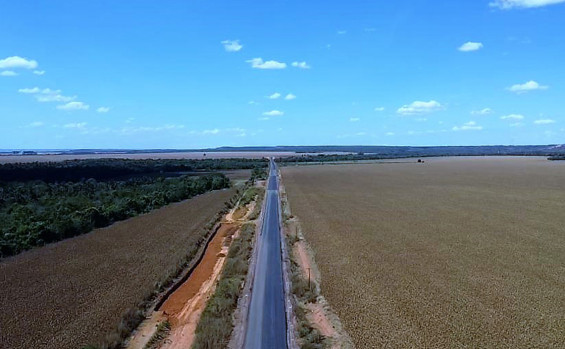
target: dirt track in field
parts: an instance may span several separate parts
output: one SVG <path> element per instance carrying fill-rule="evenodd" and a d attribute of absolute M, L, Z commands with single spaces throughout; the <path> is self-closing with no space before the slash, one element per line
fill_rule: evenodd
<path fill-rule="evenodd" d="M 425 164 L 377 164 L 289 167 L 281 169 L 292 211 L 300 220 L 306 239 L 314 250 L 316 262 L 321 272 L 322 292 L 359 348 L 458 348 L 565 348 L 565 184 L 565 163 L 549 162 L 542 158 L 449 158 L 427 159 Z"/>
<path fill-rule="evenodd" d="M 176 268 L 177 264 L 205 235 L 204 226 L 223 208 L 225 203 L 236 191 L 230 189 L 205 194 L 183 202 L 174 204 L 141 216 L 129 219 L 84 235 L 23 253 L 0 262 L 0 300 L 3 308 L 0 314 L 0 348 L 50 348 L 75 349 L 90 343 L 97 343 L 116 327 L 124 311 L 134 306 L 154 289 L 156 283 Z"/>

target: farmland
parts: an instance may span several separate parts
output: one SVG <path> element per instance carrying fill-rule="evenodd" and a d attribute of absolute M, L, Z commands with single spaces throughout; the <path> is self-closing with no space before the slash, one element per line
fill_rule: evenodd
<path fill-rule="evenodd" d="M 177 269 L 184 258 L 193 254 L 206 233 L 205 226 L 224 208 L 224 204 L 236 192 L 232 188 L 209 193 L 138 216 L 86 234 L 19 254 L 0 261 L 0 299 L 2 306 L 0 317 L 0 348 L 77 348 L 90 343 L 99 343 L 116 328 L 124 312 L 135 306 L 155 290 L 155 285 Z"/>
<path fill-rule="evenodd" d="M 125 152 L 117 153 L 97 153 L 75 154 L 54 154 L 22 155 L 0 155 L 0 164 L 17 163 L 50 162 L 59 162 L 73 160 L 112 159 L 121 159 L 144 160 L 150 159 L 157 160 L 168 160 L 187 159 L 192 160 L 215 159 L 260 159 L 270 156 L 291 156 L 296 154 L 293 152 L 275 152 L 253 151 L 246 152 L 244 151 L 236 151 L 232 152 L 161 152 L 153 153 L 149 152 L 137 153 L 129 153 Z"/>
<path fill-rule="evenodd" d="M 565 344 L 565 181 L 565 163 L 547 161 L 543 158 L 494 157 L 490 158 L 429 158 L 424 164 L 406 163 L 289 167 L 281 169 L 292 213 L 299 219 L 306 238 L 313 250 L 321 275 L 322 292 L 359 348 L 376 347 L 408 348 L 428 347 L 562 348 Z"/>

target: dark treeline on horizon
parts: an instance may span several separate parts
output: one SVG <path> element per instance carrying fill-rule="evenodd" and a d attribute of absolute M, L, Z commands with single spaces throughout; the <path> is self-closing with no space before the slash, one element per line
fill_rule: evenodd
<path fill-rule="evenodd" d="M 62 181 L 78 181 L 85 179 L 107 180 L 130 176 L 151 175 L 168 174 L 177 172 L 193 174 L 200 172 L 210 172 L 243 169 L 252 169 L 256 167 L 267 167 L 268 161 L 261 159 L 251 159 L 236 158 L 232 159 L 206 159 L 202 160 L 184 159 L 149 159 L 145 160 L 123 159 L 99 159 L 71 160 L 55 162 L 12 163 L 0 165 L 0 181 L 19 181 L 40 180 L 49 182 Z"/>

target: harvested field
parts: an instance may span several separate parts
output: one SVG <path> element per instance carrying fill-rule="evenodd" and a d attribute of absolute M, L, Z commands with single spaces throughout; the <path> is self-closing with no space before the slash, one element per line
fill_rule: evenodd
<path fill-rule="evenodd" d="M 164 279 L 205 235 L 204 228 L 224 206 L 236 190 L 232 189 L 208 193 L 183 202 L 171 205 L 144 215 L 129 219 L 84 235 L 23 253 L 0 262 L 0 297 L 2 308 L 0 315 L 0 348 L 78 348 L 89 343 L 96 343 L 104 339 L 106 334 L 114 330 L 126 310 L 133 307 L 153 291 L 156 283 Z"/>
<path fill-rule="evenodd" d="M 88 154 L 65 154 L 11 155 L 0 155 L 0 164 L 7 163 L 32 162 L 45 162 L 87 159 L 216 159 L 239 158 L 262 159 L 260 158 L 275 156 L 275 157 L 292 156 L 298 154 L 294 152 L 242 152 L 173 152 L 151 153 L 110 153 Z"/>
<path fill-rule="evenodd" d="M 542 158 L 492 158 L 427 158 L 425 164 L 410 163 L 290 167 L 281 169 L 292 212 L 299 218 L 307 240 L 313 248 L 322 279 L 322 291 L 358 348 L 459 348 L 565 348 L 565 173 L 565 163 L 550 162 Z"/>
<path fill-rule="evenodd" d="M 222 171 L 231 181 L 240 182 L 244 182 L 248 180 L 251 176 L 251 170 L 247 170 L 246 169 L 242 170 L 228 170 Z"/>

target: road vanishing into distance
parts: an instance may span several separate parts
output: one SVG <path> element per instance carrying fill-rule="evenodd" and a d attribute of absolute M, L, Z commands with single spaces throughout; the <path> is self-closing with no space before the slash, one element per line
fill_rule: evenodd
<path fill-rule="evenodd" d="M 282 260 L 280 222 L 280 204 L 278 188 L 278 179 L 276 175 L 277 167 L 271 158 L 265 206 L 265 211 L 260 235 L 258 239 L 258 252 L 252 288 L 247 325 L 244 343 L 244 348 L 249 349 L 282 349 L 287 347 L 286 336 L 286 321 L 284 291 Z"/>

